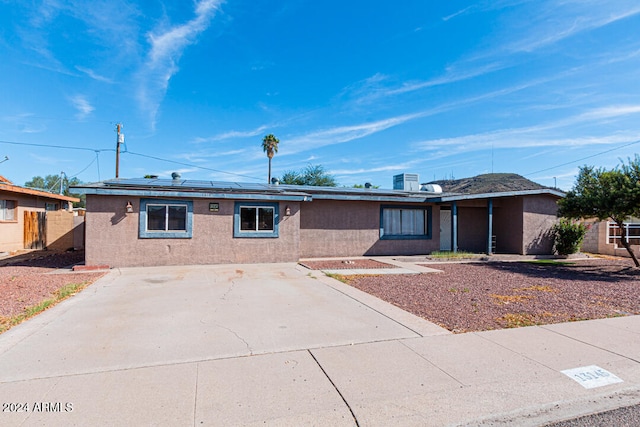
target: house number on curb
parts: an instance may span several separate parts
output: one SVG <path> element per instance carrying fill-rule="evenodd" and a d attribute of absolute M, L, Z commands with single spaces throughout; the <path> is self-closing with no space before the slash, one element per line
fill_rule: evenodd
<path fill-rule="evenodd" d="M 623 380 L 606 370 L 594 365 L 581 367 L 561 371 L 561 372 L 580 384 L 585 388 L 589 389 L 622 382 Z"/>

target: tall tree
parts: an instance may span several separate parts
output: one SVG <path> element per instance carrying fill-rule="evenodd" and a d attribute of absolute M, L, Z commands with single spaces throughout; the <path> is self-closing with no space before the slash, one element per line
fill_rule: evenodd
<path fill-rule="evenodd" d="M 640 263 L 628 242 L 624 223 L 629 217 L 640 216 L 640 157 L 636 156 L 635 160 L 629 160 L 628 164 L 623 164 L 621 168 L 616 168 L 612 170 L 599 169 L 589 166 L 585 166 L 581 168 L 573 189 L 567 193 L 567 196 L 559 201 L 559 216 L 575 219 L 586 218 L 596 218 L 600 220 L 610 219 L 617 224 L 621 232 L 620 243 L 628 252 L 636 267 L 640 267 Z"/>
<path fill-rule="evenodd" d="M 334 187 L 338 185 L 334 177 L 326 171 L 322 165 L 309 165 L 301 171 L 289 171 L 285 172 L 280 180 L 280 182 L 284 184 L 297 185 L 320 186 L 325 186 Z"/>
<path fill-rule="evenodd" d="M 80 183 L 79 179 L 74 177 L 70 179 L 65 175 L 62 179 L 59 175 L 46 175 L 44 178 L 40 176 L 35 176 L 29 181 L 25 183 L 25 187 L 34 188 L 43 190 L 58 194 L 60 191 L 61 183 L 62 185 L 62 194 L 66 196 L 78 197 L 82 200 L 78 203 L 74 203 L 74 207 L 84 207 L 85 203 L 85 195 L 70 194 L 69 187 Z"/>
<path fill-rule="evenodd" d="M 266 152 L 267 156 L 269 160 L 268 175 L 268 183 L 271 183 L 271 167 L 272 159 L 278 151 L 278 145 L 280 141 L 272 134 L 268 134 L 263 138 L 262 145 L 263 151 Z"/>

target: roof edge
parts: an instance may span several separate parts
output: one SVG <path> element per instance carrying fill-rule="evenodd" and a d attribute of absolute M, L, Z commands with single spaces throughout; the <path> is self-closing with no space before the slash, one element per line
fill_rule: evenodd
<path fill-rule="evenodd" d="M 53 199 L 66 201 L 71 202 L 78 202 L 81 200 L 79 198 L 57 194 L 51 193 L 45 191 L 28 188 L 19 186 L 12 184 L 8 184 L 4 182 L 0 182 L 0 191 L 6 191 L 15 193 L 31 195 Z"/>

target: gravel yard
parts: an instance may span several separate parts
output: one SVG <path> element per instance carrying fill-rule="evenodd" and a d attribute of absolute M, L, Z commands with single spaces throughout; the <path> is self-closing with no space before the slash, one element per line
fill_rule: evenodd
<path fill-rule="evenodd" d="M 69 267 L 84 262 L 84 252 L 64 252 L 34 251 L 13 257 L 0 260 L 0 321 L 23 313 L 25 308 L 33 306 L 53 296 L 56 291 L 69 284 L 91 283 L 103 276 L 105 272 L 89 273 L 73 273 Z"/>
<path fill-rule="evenodd" d="M 372 269 L 372 276 L 349 276 L 344 278 L 348 284 L 457 333 L 619 316 L 640 314 L 640 270 L 632 268 L 631 260 L 591 260 L 571 261 L 567 263 L 523 262 L 459 263 L 427 264 L 444 272 L 440 273 L 405 275 L 376 275 Z M 336 268 L 325 265 L 325 269 Z"/>

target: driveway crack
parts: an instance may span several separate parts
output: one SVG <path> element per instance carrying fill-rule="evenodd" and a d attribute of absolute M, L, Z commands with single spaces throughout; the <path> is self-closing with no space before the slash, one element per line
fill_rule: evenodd
<path fill-rule="evenodd" d="M 253 351 L 249 343 L 236 332 L 233 330 L 223 325 L 216 323 L 215 324 L 216 326 L 221 328 L 231 333 L 232 334 L 245 345 L 251 356 L 252 354 L 253 356 Z"/>
<path fill-rule="evenodd" d="M 332 380 L 323 367 L 309 348 L 307 351 L 316 363 L 331 384 L 334 388 L 344 403 L 351 414 L 354 420 L 356 426 L 359 427 L 359 423 L 357 418 L 355 414 L 347 401 L 336 385 Z"/>

